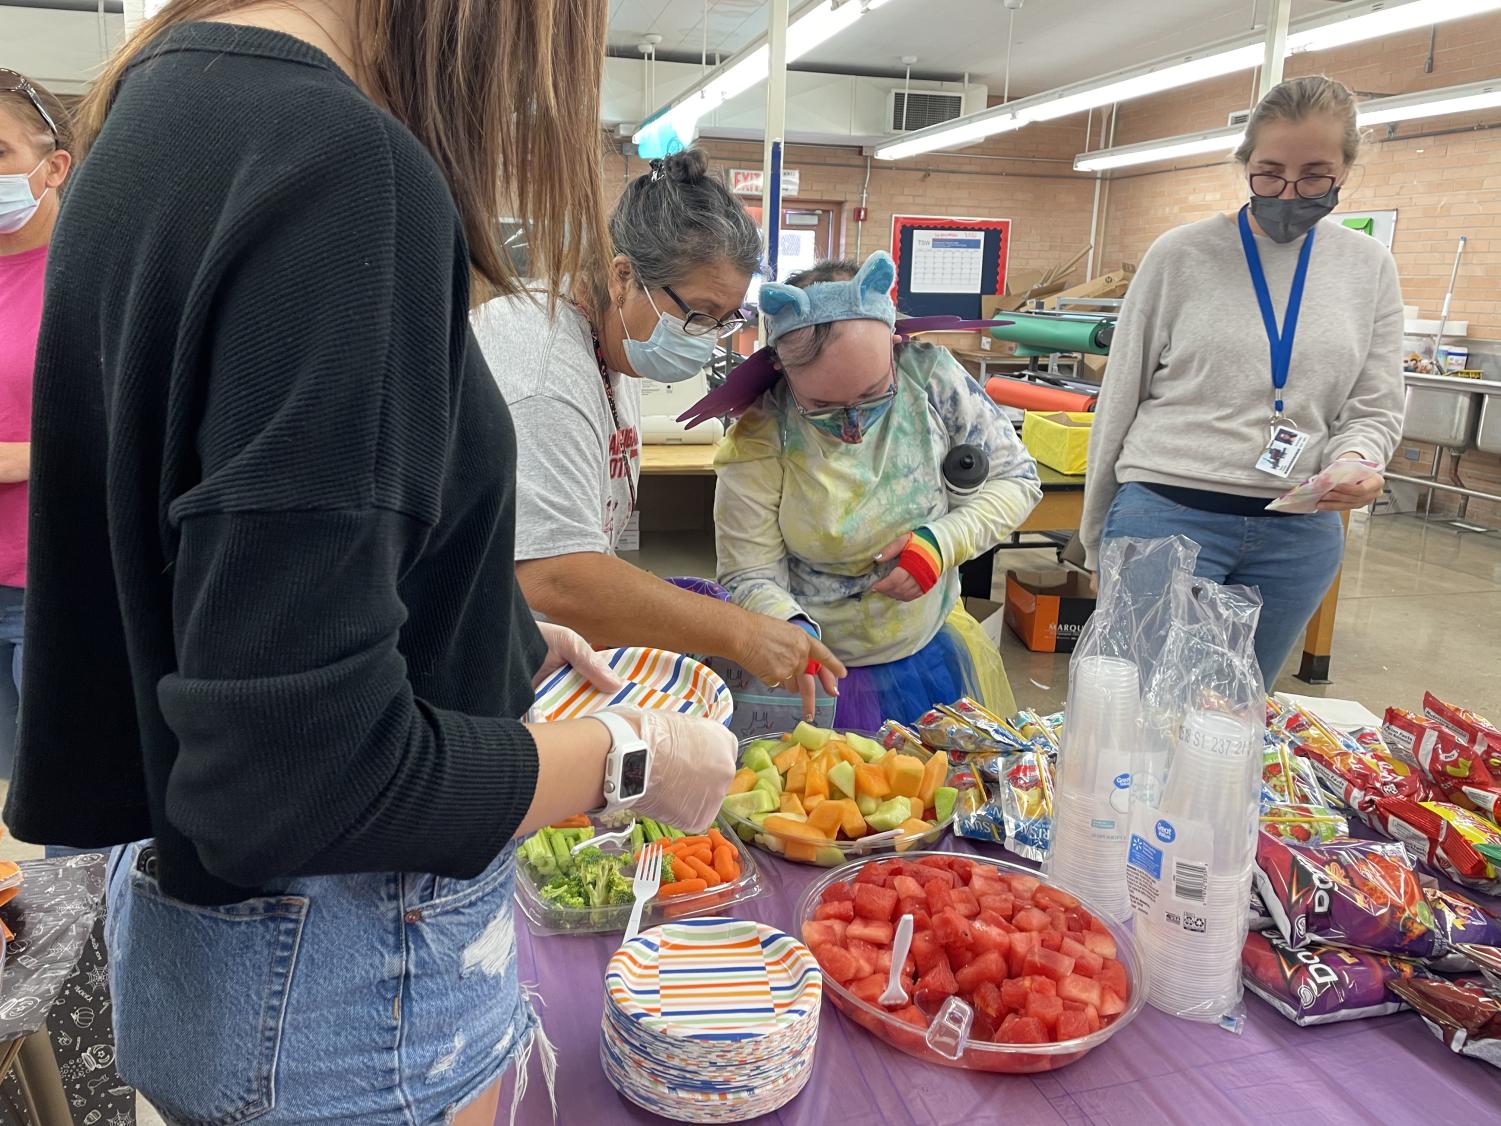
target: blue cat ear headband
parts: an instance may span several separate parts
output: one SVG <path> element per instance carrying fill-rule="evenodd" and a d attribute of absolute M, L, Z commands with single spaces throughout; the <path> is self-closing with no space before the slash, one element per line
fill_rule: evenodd
<path fill-rule="evenodd" d="M 774 351 L 777 341 L 791 331 L 809 326 L 851 320 L 878 320 L 905 338 L 915 333 L 935 331 L 979 331 L 1013 322 L 1005 320 L 970 321 L 956 316 L 936 316 L 898 320 L 890 292 L 896 280 L 896 265 L 888 252 L 876 251 L 865 262 L 853 279 L 814 283 L 805 289 L 780 283 L 763 283 L 757 296 L 761 316 L 767 327 L 768 346 L 757 351 L 730 373 L 725 382 L 678 417 L 687 429 L 716 416 L 739 417 L 781 378 Z"/>

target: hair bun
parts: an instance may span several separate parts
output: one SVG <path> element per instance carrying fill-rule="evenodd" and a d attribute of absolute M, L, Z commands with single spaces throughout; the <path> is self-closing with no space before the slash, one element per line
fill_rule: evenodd
<path fill-rule="evenodd" d="M 708 174 L 708 156 L 703 150 L 695 148 L 672 153 L 665 157 L 662 163 L 663 175 L 675 182 L 685 184 L 692 184 L 706 179 Z"/>

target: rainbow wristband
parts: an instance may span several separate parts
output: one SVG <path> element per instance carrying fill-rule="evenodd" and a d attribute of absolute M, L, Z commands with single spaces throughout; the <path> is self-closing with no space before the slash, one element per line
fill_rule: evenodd
<path fill-rule="evenodd" d="M 944 569 L 942 553 L 933 534 L 925 527 L 918 527 L 913 533 L 898 559 L 898 566 L 907 571 L 925 594 L 936 584 Z"/>

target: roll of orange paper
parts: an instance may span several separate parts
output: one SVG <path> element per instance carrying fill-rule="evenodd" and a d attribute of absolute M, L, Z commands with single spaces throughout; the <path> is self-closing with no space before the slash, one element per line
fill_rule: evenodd
<path fill-rule="evenodd" d="M 1088 412 L 1094 410 L 1095 396 L 1013 379 L 994 377 L 987 382 L 986 391 L 993 401 L 1001 405 L 1027 410 L 1040 411 Z"/>

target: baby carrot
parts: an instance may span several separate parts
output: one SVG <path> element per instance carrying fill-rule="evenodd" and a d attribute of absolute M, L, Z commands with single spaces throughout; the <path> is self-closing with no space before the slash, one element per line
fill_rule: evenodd
<path fill-rule="evenodd" d="M 708 886 L 716 885 L 722 881 L 713 867 L 694 856 L 689 855 L 682 858 L 687 868 L 696 875 L 703 878 Z"/>
<path fill-rule="evenodd" d="M 585 814 L 578 814 L 552 824 L 550 828 L 562 829 L 585 828 L 590 827 L 590 822 L 589 817 Z"/>
<path fill-rule="evenodd" d="M 711 838 L 703 835 L 680 837 L 671 843 L 674 849 L 692 849 L 704 846 L 712 847 Z"/>
<path fill-rule="evenodd" d="M 723 846 L 727 846 L 729 843 L 720 832 L 717 827 L 711 827 L 707 834 L 712 846 L 716 850 Z"/>
<path fill-rule="evenodd" d="M 703 878 L 691 878 L 664 885 L 659 889 L 656 898 L 659 899 L 705 891 L 709 885 Z"/>
<path fill-rule="evenodd" d="M 714 849 L 714 869 L 723 881 L 727 883 L 732 882 L 739 877 L 739 868 L 736 861 L 735 850 L 726 843 Z"/>

